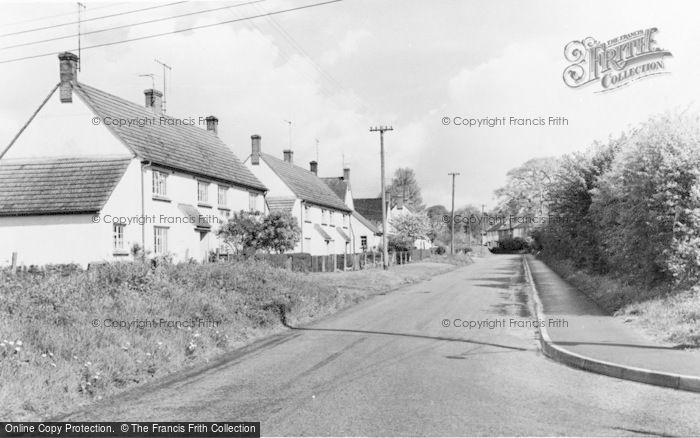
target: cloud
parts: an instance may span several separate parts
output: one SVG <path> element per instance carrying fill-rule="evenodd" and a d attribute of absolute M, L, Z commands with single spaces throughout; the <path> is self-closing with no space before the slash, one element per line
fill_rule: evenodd
<path fill-rule="evenodd" d="M 337 46 L 327 52 L 323 55 L 322 60 L 325 64 L 335 64 L 340 60 L 348 57 L 356 53 L 360 48 L 362 43 L 372 38 L 372 33 L 366 29 L 362 28 L 360 29 L 352 29 L 346 32 L 345 36 L 338 42 Z"/>

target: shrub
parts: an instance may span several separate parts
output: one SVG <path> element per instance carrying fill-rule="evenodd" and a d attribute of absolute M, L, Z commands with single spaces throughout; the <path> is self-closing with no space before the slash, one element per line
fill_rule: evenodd
<path fill-rule="evenodd" d="M 444 255 L 446 252 L 446 248 L 443 246 L 439 246 L 435 249 L 435 253 L 438 255 Z"/>

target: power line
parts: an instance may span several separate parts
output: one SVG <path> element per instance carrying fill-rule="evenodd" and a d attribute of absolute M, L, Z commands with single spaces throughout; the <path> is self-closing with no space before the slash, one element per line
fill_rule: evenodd
<path fill-rule="evenodd" d="M 174 34 L 200 29 L 249 20 L 262 17 L 296 11 L 339 2 L 343 0 L 329 0 L 322 2 L 316 3 L 267 13 L 209 24 L 180 29 L 172 31 L 132 38 L 131 39 L 121 40 L 84 47 L 81 49 L 84 50 L 115 45 L 154 38 Z M 51 52 L 42 54 L 9 59 L 0 61 L 0 64 L 2 64 L 43 57 L 56 55 L 62 52 Z M 77 49 L 71 49 L 68 51 L 74 51 Z"/>
<path fill-rule="evenodd" d="M 161 18 L 144 21 L 136 23 L 127 24 L 113 27 L 86 32 L 82 32 L 82 36 L 116 30 L 125 28 L 147 24 L 179 18 L 221 10 L 227 9 L 263 2 L 268 0 L 254 0 L 247 2 L 221 7 L 187 13 Z M 0 50 L 5 50 L 20 47 L 56 41 L 57 40 L 66 39 L 78 36 L 78 34 L 72 34 L 63 36 L 16 44 L 8 46 L 0 47 Z M 89 20 L 83 20 L 84 22 Z"/>
<path fill-rule="evenodd" d="M 4 23 L 0 24 L 1 27 L 12 26 L 32 22 L 40 21 L 58 17 L 61 17 L 71 15 L 71 16 L 75 15 L 74 12 L 65 13 L 57 14 L 24 20 L 22 20 L 10 23 Z M 91 7 L 91 10 L 94 11 L 102 9 L 115 7 L 123 5 L 125 3 L 113 3 L 97 7 Z"/>
<path fill-rule="evenodd" d="M 136 13 L 175 5 L 185 3 L 188 1 L 180 1 L 171 3 L 144 8 L 134 10 L 126 11 L 108 15 L 96 17 L 84 20 L 83 22 L 93 21 L 108 18 Z M 79 21 L 74 21 L 47 26 L 19 31 L 4 34 L 0 34 L 0 37 L 3 37 L 21 34 L 33 32 L 72 25 L 80 23 Z"/>

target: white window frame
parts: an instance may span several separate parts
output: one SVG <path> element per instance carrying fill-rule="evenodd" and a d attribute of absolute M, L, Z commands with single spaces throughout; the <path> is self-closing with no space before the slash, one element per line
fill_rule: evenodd
<path fill-rule="evenodd" d="M 113 251 L 125 251 L 125 231 L 126 223 L 113 222 Z"/>
<path fill-rule="evenodd" d="M 349 215 L 347 214 L 343 214 L 343 227 L 346 228 L 348 227 L 348 223 Z"/>
<path fill-rule="evenodd" d="M 152 170 L 152 194 L 156 196 L 167 197 L 167 180 L 168 174 L 164 172 L 157 170 Z"/>
<path fill-rule="evenodd" d="M 329 224 L 330 226 L 334 226 L 335 224 L 335 216 L 333 211 L 331 210 L 329 210 Z"/>
<path fill-rule="evenodd" d="M 228 205 L 228 187 L 219 185 L 218 188 L 217 193 L 217 197 L 218 205 L 221 207 L 227 207 Z"/>
<path fill-rule="evenodd" d="M 154 226 L 154 254 L 161 255 L 167 253 L 168 249 L 168 227 Z"/>
<path fill-rule="evenodd" d="M 249 192 L 249 211 L 252 212 L 258 211 L 258 198 L 259 194 L 254 192 Z"/>
<path fill-rule="evenodd" d="M 311 207 L 308 205 L 304 205 L 304 221 L 309 223 L 312 221 L 311 218 Z"/>
<path fill-rule="evenodd" d="M 328 223 L 327 216 L 328 212 L 329 211 L 325 209 L 321 209 L 321 224 L 323 225 L 327 225 Z"/>
<path fill-rule="evenodd" d="M 197 199 L 198 203 L 208 203 L 208 195 L 210 183 L 209 183 L 205 181 L 197 180 Z M 204 191 L 202 191 L 202 187 L 204 187 Z"/>

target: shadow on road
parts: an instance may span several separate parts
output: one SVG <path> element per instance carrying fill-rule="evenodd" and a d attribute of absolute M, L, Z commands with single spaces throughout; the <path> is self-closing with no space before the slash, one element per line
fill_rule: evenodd
<path fill-rule="evenodd" d="M 520 351 L 527 351 L 527 348 L 515 347 L 506 345 L 456 338 L 427 336 L 416 334 L 373 331 L 346 329 L 312 328 L 306 328 L 296 327 L 289 325 L 283 316 L 282 324 L 286 327 L 292 330 L 305 331 L 315 331 L 330 332 L 347 333 L 366 334 L 390 336 L 405 337 L 443 341 L 467 343 L 471 344 L 501 348 Z"/>

